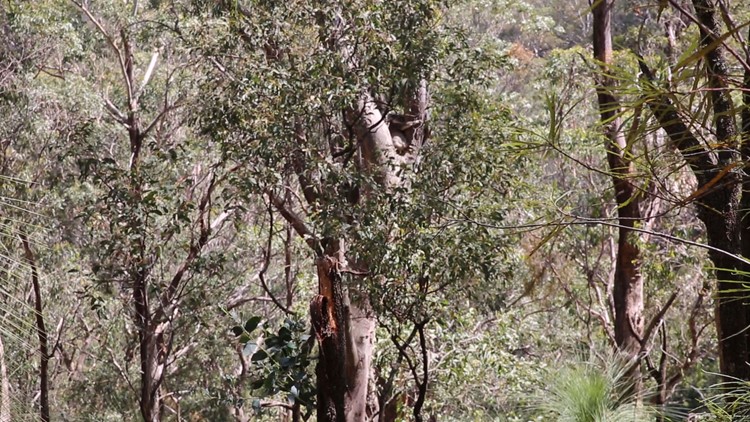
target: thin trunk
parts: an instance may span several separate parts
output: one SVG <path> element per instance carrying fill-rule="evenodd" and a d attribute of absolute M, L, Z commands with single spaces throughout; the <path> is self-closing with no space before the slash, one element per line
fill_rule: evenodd
<path fill-rule="evenodd" d="M 379 399 L 379 407 L 378 422 L 393 422 L 397 420 L 399 415 L 399 405 L 403 403 L 403 399 L 405 395 L 403 392 L 393 397 L 393 388 L 396 376 L 406 355 L 405 353 L 399 353 L 395 361 L 391 366 L 391 369 L 387 379 L 382 378 L 382 376 L 378 376 L 378 382 L 381 392 Z M 416 325 L 407 338 L 403 343 L 399 343 L 398 336 L 392 333 L 391 340 L 399 351 L 406 345 L 410 345 L 417 333 Z"/>
<path fill-rule="evenodd" d="M 4 346 L 1 336 L 0 339 L 0 422 L 11 422 L 9 382 L 7 375 L 7 370 L 4 352 Z"/>
<path fill-rule="evenodd" d="M 606 147 L 608 163 L 614 187 L 618 214 L 619 234 L 613 293 L 615 312 L 615 340 L 620 351 L 631 361 L 637 359 L 641 348 L 640 340 L 643 333 L 643 281 L 640 268 L 640 252 L 637 245 L 637 233 L 632 230 L 634 226 L 641 218 L 639 208 L 640 197 L 632 184 L 633 176 L 633 166 L 631 162 L 629 143 L 623 131 L 620 115 L 620 105 L 612 90 L 615 84 L 609 69 L 612 59 L 611 20 L 611 10 L 614 0 L 603 0 L 596 3 L 593 9 L 593 36 L 594 56 L 599 62 L 601 71 L 597 83 L 597 95 L 601 122 L 606 138 Z M 640 367 L 634 364 L 629 374 L 634 389 L 637 394 L 640 377 Z"/>
<path fill-rule="evenodd" d="M 301 403 L 299 400 L 295 400 L 295 402 L 292 406 L 291 414 L 291 418 L 292 422 L 300 422 L 302 421 L 301 408 Z"/>
<path fill-rule="evenodd" d="M 141 282 L 134 292 L 135 300 L 141 301 L 141 304 L 136 303 L 137 322 L 139 326 L 139 344 L 141 377 L 140 390 L 140 410 L 145 422 L 157 422 L 161 420 L 162 399 L 160 394 L 160 387 L 163 376 L 164 365 L 159 362 L 166 357 L 166 349 L 160 348 L 159 336 L 155 332 L 154 324 L 148 308 L 145 290 L 147 285 Z"/>
<path fill-rule="evenodd" d="M 139 351 L 141 375 L 140 392 L 140 409 L 145 422 L 160 422 L 163 402 L 160 392 L 166 356 L 168 352 L 164 341 L 163 324 L 154 318 L 149 301 L 149 275 L 146 265 L 146 248 L 144 236 L 136 236 L 130 247 L 133 282 L 133 297 L 135 309 L 136 326 L 139 334 Z M 127 128 L 131 155 L 129 166 L 129 186 L 131 198 L 131 203 L 134 207 L 142 201 L 142 178 L 140 170 L 141 155 L 144 136 L 141 127 L 138 99 L 130 92 L 128 98 Z M 128 33 L 123 29 L 120 33 L 123 47 L 124 73 L 126 85 L 133 86 L 135 80 L 134 69 L 133 43 Z M 145 226 L 141 216 L 135 216 L 129 223 L 134 232 L 141 232 Z"/>
<path fill-rule="evenodd" d="M 48 366 L 49 362 L 48 343 L 48 334 L 42 312 L 43 308 L 38 271 L 35 256 L 31 248 L 27 237 L 25 233 L 21 233 L 20 236 L 26 259 L 31 271 L 31 277 L 34 294 L 34 301 L 36 328 L 39 343 L 40 363 L 39 371 L 40 389 L 40 417 L 41 421 L 46 422 L 50 421 L 49 396 L 49 381 Z"/>

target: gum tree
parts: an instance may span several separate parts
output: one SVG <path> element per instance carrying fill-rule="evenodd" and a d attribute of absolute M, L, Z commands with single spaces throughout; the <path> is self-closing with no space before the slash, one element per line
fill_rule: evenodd
<path fill-rule="evenodd" d="M 638 93 L 641 98 L 632 105 L 635 115 L 640 108 L 651 112 L 643 121 L 654 123 L 644 130 L 662 130 L 669 141 L 663 146 L 676 152 L 697 183 L 695 190 L 675 205 L 695 204 L 698 218 L 705 227 L 709 256 L 715 269 L 717 284 L 717 306 L 715 310 L 721 372 L 730 380 L 750 380 L 750 367 L 747 363 L 749 347 L 747 334 L 748 318 L 745 289 L 740 286 L 746 280 L 747 258 L 750 253 L 750 231 L 745 213 L 750 200 L 745 184 L 748 180 L 744 169 L 750 154 L 747 145 L 750 117 L 747 111 L 750 97 L 733 93 L 746 91 L 750 73 L 744 48 L 743 25 L 735 22 L 728 10 L 718 2 L 707 0 L 694 0 L 691 7 L 669 1 L 669 12 L 676 14 L 689 26 L 682 31 L 678 40 L 672 28 L 667 27 L 670 57 L 665 57 L 668 67 L 660 79 L 651 67 L 652 57 L 637 57 L 641 69 L 637 84 L 622 83 L 621 87 Z M 674 52 L 682 41 L 687 46 L 691 40 L 698 47 L 695 52 L 685 54 L 676 61 Z M 596 4 L 595 12 L 605 13 L 614 2 L 603 1 Z M 742 81 L 732 75 L 732 68 L 740 69 L 743 75 Z M 619 200 L 622 214 L 632 201 L 625 203 Z M 595 36 L 602 36 L 605 28 L 600 25 Z M 624 171 L 627 163 L 622 163 L 615 168 Z M 599 53 L 606 51 L 599 42 Z M 615 121 L 617 114 L 612 114 L 609 121 Z M 660 7 L 659 17 L 666 8 Z"/>
<path fill-rule="evenodd" d="M 320 354 L 316 370 L 318 421 L 356 421 L 384 414 L 380 406 L 392 397 L 378 398 L 373 386 L 372 352 L 377 321 L 397 321 L 412 328 L 404 341 L 395 333 L 392 338 L 413 377 L 416 391 L 413 409 L 414 418 L 420 421 L 429 381 L 429 362 L 424 328 L 434 315 L 433 295 L 446 293 L 449 287 L 494 276 L 492 264 L 500 245 L 489 240 L 487 230 L 465 231 L 457 209 L 469 212 L 480 204 L 492 209 L 492 199 L 502 195 L 499 154 L 503 138 L 498 124 L 508 118 L 502 109 L 488 105 L 488 96 L 478 90 L 495 58 L 478 50 L 470 50 L 440 24 L 444 4 L 434 1 L 373 3 L 287 2 L 283 4 L 258 1 L 230 5 L 215 14 L 216 22 L 228 22 L 229 32 L 216 27 L 199 34 L 208 41 L 203 50 L 213 64 L 213 81 L 205 87 L 211 94 L 201 121 L 209 134 L 222 144 L 224 156 L 242 165 L 233 182 L 247 192 L 263 198 L 305 240 L 317 272 L 318 288 L 310 303 L 310 318 Z M 422 353 L 406 357 L 410 343 L 419 342 Z"/>

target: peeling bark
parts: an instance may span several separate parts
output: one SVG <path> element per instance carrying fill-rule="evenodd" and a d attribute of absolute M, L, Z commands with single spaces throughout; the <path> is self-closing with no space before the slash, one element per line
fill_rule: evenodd
<path fill-rule="evenodd" d="M 294 212 L 290 203 L 269 192 L 273 205 L 315 253 L 319 285 L 319 292 L 310 302 L 311 321 L 320 347 L 320 359 L 316 367 L 318 398 L 317 420 L 321 422 L 332 421 L 362 421 L 377 413 L 378 404 L 370 399 L 371 364 L 376 322 L 368 297 L 362 292 L 345 286 L 345 275 L 349 270 L 346 259 L 346 240 L 327 234 L 318 237 L 307 228 L 303 217 Z M 395 119 L 396 115 L 384 115 L 368 91 L 352 99 L 352 106 L 342 111 L 343 124 L 352 138 L 350 145 L 342 151 L 328 145 L 331 153 L 330 159 L 345 168 L 350 158 L 355 157 L 356 170 L 369 175 L 376 184 L 362 188 L 350 186 L 340 192 L 349 204 L 355 205 L 374 198 L 376 193 L 391 193 L 408 187 L 408 174 L 417 162 L 421 146 L 428 135 L 425 126 L 428 99 L 427 84 L 423 79 L 418 85 L 412 102 L 404 108 L 410 114 L 404 119 Z M 307 163 L 307 151 L 320 150 L 320 145 L 310 138 L 301 118 L 295 121 L 294 136 L 299 148 L 293 155 L 291 163 L 306 202 L 314 210 L 320 209 L 330 192 L 338 191 L 338 187 L 324 185 Z M 341 14 L 335 13 L 330 16 L 318 10 L 315 16 L 321 46 L 347 59 L 340 64 L 344 68 L 352 68 L 354 59 L 341 34 L 344 24 Z M 266 58 L 271 62 L 284 61 L 283 54 L 277 54 L 278 45 L 271 39 L 266 47 Z M 238 8 L 241 14 L 250 17 L 249 10 Z M 357 264 L 366 268 L 367 262 Z M 343 160 L 338 159 L 348 154 Z"/>
<path fill-rule="evenodd" d="M 359 298 L 353 305 L 343 282 L 341 269 L 346 265 L 343 250 L 343 242 L 337 240 L 332 248 L 327 249 L 327 255 L 317 259 L 316 266 L 318 271 L 319 293 L 311 302 L 310 308 L 312 324 L 320 347 L 320 358 L 316 370 L 318 381 L 318 421 L 364 421 L 368 412 L 368 387 L 375 327 L 375 321 L 366 298 Z"/>
<path fill-rule="evenodd" d="M 319 421 L 361 421 L 377 412 L 376 406 L 369 398 L 371 363 L 376 323 L 367 295 L 348 290 L 344 283 L 343 273 L 347 268 L 345 239 L 324 239 L 320 241 L 311 237 L 300 217 L 285 207 L 285 203 L 277 198 L 273 203 L 301 236 L 306 239 L 318 256 L 316 262 L 320 290 L 310 303 L 311 321 L 319 343 L 321 356 L 316 369 L 318 380 L 318 403 L 317 416 Z M 365 94 L 360 98 L 354 126 L 362 154 L 361 170 L 370 173 L 377 183 L 377 188 L 388 192 L 408 186 L 408 172 L 415 162 L 425 135 L 423 121 L 414 117 L 407 121 L 393 122 L 378 109 L 370 96 Z M 426 115 L 426 82 L 422 82 L 415 105 Z M 314 206 L 318 195 L 306 195 L 309 203 Z M 366 200 L 372 196 L 370 191 L 365 193 L 357 200 Z M 305 169 L 298 155 L 296 163 L 297 169 Z M 305 139 L 298 129 L 298 139 Z M 316 192 L 309 187 L 307 192 Z"/>

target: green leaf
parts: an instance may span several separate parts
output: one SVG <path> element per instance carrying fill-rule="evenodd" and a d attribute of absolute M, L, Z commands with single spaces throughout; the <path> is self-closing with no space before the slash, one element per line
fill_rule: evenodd
<path fill-rule="evenodd" d="M 292 366 L 296 363 L 296 361 L 295 357 L 285 357 L 281 359 L 279 363 L 282 368 L 288 368 Z"/>
<path fill-rule="evenodd" d="M 259 350 L 254 354 L 252 355 L 251 360 L 251 361 L 256 362 L 263 360 L 267 358 L 268 358 L 268 354 L 263 350 Z"/>
<path fill-rule="evenodd" d="M 237 326 L 232 327 L 232 331 L 236 338 L 243 334 L 244 331 L 242 326 L 237 325 Z"/>
<path fill-rule="evenodd" d="M 259 324 L 262 319 L 262 317 L 258 316 L 254 316 L 247 320 L 247 321 L 244 326 L 244 328 L 247 333 L 251 333 L 257 328 Z"/>
<path fill-rule="evenodd" d="M 282 327 L 279 329 L 278 336 L 279 338 L 285 341 L 288 341 L 292 339 L 292 334 L 290 330 L 286 327 Z"/>
<path fill-rule="evenodd" d="M 265 382 L 265 378 L 264 378 L 253 381 L 251 384 L 251 388 L 252 390 L 256 390 L 262 388 Z"/>

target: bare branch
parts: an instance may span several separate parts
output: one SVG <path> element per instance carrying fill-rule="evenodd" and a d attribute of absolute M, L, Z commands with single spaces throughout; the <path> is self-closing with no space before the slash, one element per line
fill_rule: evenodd
<path fill-rule="evenodd" d="M 183 106 L 183 103 L 176 102 L 168 106 L 165 106 L 155 118 L 151 122 L 141 133 L 142 138 L 143 137 L 147 136 L 150 131 L 154 128 L 156 124 L 166 116 L 166 114 L 179 108 Z"/>
<path fill-rule="evenodd" d="M 107 110 L 110 114 L 117 122 L 121 124 L 127 128 L 130 128 L 127 121 L 127 117 L 113 104 L 109 98 L 105 97 L 104 98 L 105 105 Z"/>
<path fill-rule="evenodd" d="M 653 333 L 654 329 L 658 327 L 661 323 L 667 311 L 671 307 L 678 295 L 679 291 L 677 291 L 672 293 L 672 294 L 664 305 L 651 320 L 647 327 L 644 331 L 643 337 L 639 339 L 641 345 L 643 349 L 649 341 Z"/>
<path fill-rule="evenodd" d="M 139 98 L 149 81 L 153 71 L 155 69 L 158 58 L 159 52 L 155 51 L 152 55 L 152 57 L 146 72 L 144 75 L 142 82 L 139 88 L 138 96 Z"/>
<path fill-rule="evenodd" d="M 301 217 L 289 209 L 288 210 L 286 202 L 269 190 L 266 191 L 273 206 L 277 209 L 284 219 L 288 221 L 292 227 L 305 241 L 313 250 L 318 258 L 323 256 L 323 250 L 319 240 L 317 238 L 308 228 Z"/>
<path fill-rule="evenodd" d="M 125 83 L 128 95 L 128 99 L 129 103 L 132 103 L 133 96 L 132 90 L 132 86 L 126 65 L 126 60 L 121 51 L 114 41 L 113 37 L 109 34 L 100 22 L 95 18 L 86 5 L 79 1 L 71 0 L 71 2 L 81 10 L 94 25 L 98 31 L 102 34 L 107 42 L 116 54 Z"/>
<path fill-rule="evenodd" d="M 266 247 L 264 251 L 264 262 L 262 267 L 258 274 L 258 277 L 261 283 L 262 288 L 271 299 L 275 305 L 285 313 L 289 315 L 295 315 L 296 313 L 292 311 L 282 304 L 280 302 L 273 294 L 267 284 L 265 278 L 265 274 L 270 265 L 271 252 L 274 226 L 273 211 L 272 204 L 269 203 L 268 207 L 269 221 L 269 232 Z"/>

